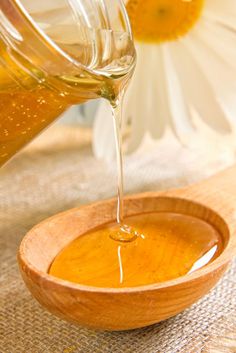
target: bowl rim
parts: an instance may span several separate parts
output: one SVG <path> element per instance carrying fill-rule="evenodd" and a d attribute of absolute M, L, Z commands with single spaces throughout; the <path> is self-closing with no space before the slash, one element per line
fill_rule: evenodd
<path fill-rule="evenodd" d="M 180 200 L 191 203 L 203 208 L 208 209 L 220 219 L 228 234 L 228 240 L 220 255 L 211 262 L 199 269 L 191 273 L 166 281 L 151 284 L 132 287 L 113 288 L 89 286 L 72 282 L 58 278 L 36 268 L 32 263 L 28 261 L 25 252 L 26 245 L 36 228 L 50 221 L 68 213 L 77 212 L 93 206 L 98 206 L 108 202 L 116 201 L 116 198 L 112 198 L 87 204 L 79 207 L 75 207 L 59 213 L 47 218 L 30 229 L 23 238 L 19 247 L 17 256 L 19 265 L 22 272 L 27 272 L 27 277 L 33 277 L 38 281 L 44 281 L 54 286 L 62 287 L 70 290 L 93 293 L 115 294 L 138 293 L 157 290 L 161 290 L 189 283 L 189 284 L 214 272 L 220 271 L 222 267 L 226 267 L 233 258 L 234 255 L 232 249 L 236 255 L 236 237 L 230 236 L 231 231 L 230 227 L 219 213 L 205 205 L 185 197 L 181 197 L 174 195 L 161 193 L 159 192 L 147 192 L 127 196 L 123 199 L 127 201 L 138 198 L 143 198 L 147 197 L 154 198 L 164 198 Z"/>

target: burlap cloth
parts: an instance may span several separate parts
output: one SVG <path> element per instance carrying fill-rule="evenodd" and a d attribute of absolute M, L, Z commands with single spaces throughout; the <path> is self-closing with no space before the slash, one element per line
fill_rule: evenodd
<path fill-rule="evenodd" d="M 149 327 L 128 332 L 113 333 L 97 332 L 69 324 L 53 316 L 46 311 L 33 299 L 21 280 L 16 260 L 16 254 L 19 243 L 24 235 L 34 224 L 59 211 L 96 200 L 113 196 L 116 189 L 115 164 L 106 165 L 102 162 L 94 159 L 91 151 L 89 131 L 69 128 L 58 128 L 54 127 L 1 170 L 0 189 L 0 230 L 0 353 L 75 353 L 161 353 L 236 352 L 236 278 L 236 261 L 213 291 L 199 302 L 177 316 L 159 324 Z M 187 150 L 174 141 L 165 140 L 157 146 L 146 148 L 126 158 L 125 168 L 126 172 L 126 189 L 129 193 L 138 191 L 163 189 L 187 184 L 205 177 L 232 163 L 234 159 L 234 155 L 217 144 L 207 148 L 194 148 Z"/>

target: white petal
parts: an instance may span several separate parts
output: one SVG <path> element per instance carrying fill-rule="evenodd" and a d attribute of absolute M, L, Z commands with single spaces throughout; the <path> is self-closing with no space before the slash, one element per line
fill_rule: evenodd
<path fill-rule="evenodd" d="M 213 21 L 216 21 L 220 23 L 230 27 L 235 30 L 236 26 L 236 20 L 235 22 L 236 14 L 236 4 L 235 0 L 206 0 L 205 7 L 203 11 L 203 16 Z"/>
<path fill-rule="evenodd" d="M 172 53 L 172 57 L 175 64 L 182 87 L 190 104 L 195 108 L 202 119 L 210 126 L 216 130 L 222 132 L 229 131 L 229 125 L 226 117 L 224 113 L 216 99 L 214 92 L 204 73 L 192 54 L 185 46 L 183 41 L 182 43 L 178 43 L 173 43 L 171 47 Z"/>
<path fill-rule="evenodd" d="M 131 95 L 132 93 L 134 101 L 132 105 L 133 110 L 131 116 L 131 126 L 130 139 L 128 143 L 128 148 L 129 152 L 134 151 L 140 144 L 144 135 L 147 130 L 146 109 L 146 89 L 148 85 L 148 81 L 146 75 L 145 68 L 148 64 L 148 51 L 146 51 L 146 46 L 142 45 L 139 49 L 139 55 L 137 59 L 137 63 L 135 75 L 133 84 L 132 82 L 133 87 L 136 86 L 136 91 L 129 90 Z M 124 106 L 124 112 L 128 103 L 127 101 Z"/>
<path fill-rule="evenodd" d="M 163 64 L 163 60 L 161 50 L 158 45 L 151 45 L 149 53 L 149 62 L 148 66 L 147 79 L 149 83 L 148 96 L 148 110 L 147 114 L 148 124 L 148 129 L 151 136 L 155 139 L 159 138 L 163 135 L 166 128 L 167 122 L 170 126 L 171 122 L 171 118 L 169 106 L 167 98 L 167 92 L 165 88 L 165 78 Z"/>
<path fill-rule="evenodd" d="M 177 135 L 181 140 L 185 142 L 184 139 L 189 137 L 189 134 L 194 132 L 194 130 L 191 121 L 191 114 L 189 108 L 188 103 L 185 96 L 185 92 L 183 92 L 177 73 L 172 61 L 171 54 L 169 49 L 169 45 L 162 45 L 163 61 L 166 79 L 166 86 L 170 111 L 171 111 L 172 122 L 173 128 Z"/>
<path fill-rule="evenodd" d="M 227 118 L 231 120 L 235 123 L 236 119 L 236 106 L 234 102 L 236 101 L 236 75 L 235 70 L 231 70 L 227 65 L 225 65 L 221 58 L 215 55 L 214 51 L 211 50 L 205 43 L 201 41 L 192 32 L 191 36 L 185 38 L 184 42 L 188 47 L 191 52 L 196 59 L 202 69 L 211 85 L 215 93 L 217 100 L 224 110 Z M 224 109 L 225 106 L 228 107 L 235 112 L 234 116 Z"/>
<path fill-rule="evenodd" d="M 205 42 L 208 46 L 210 48 L 214 51 L 216 55 L 220 57 L 223 62 L 234 70 L 236 70 L 236 33 L 231 31 L 227 28 L 220 24 L 202 19 L 198 26 L 195 27 L 194 32 L 200 39 L 201 41 Z"/>
<path fill-rule="evenodd" d="M 221 13 L 226 12 L 231 12 L 232 14 L 236 14 L 236 4 L 235 0 L 205 0 L 205 4 L 204 5 L 206 10 L 212 11 L 213 12 L 217 12 Z"/>

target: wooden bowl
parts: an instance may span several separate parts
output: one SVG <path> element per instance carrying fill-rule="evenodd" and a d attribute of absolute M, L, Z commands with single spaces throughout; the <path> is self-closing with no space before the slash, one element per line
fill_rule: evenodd
<path fill-rule="evenodd" d="M 118 289 L 93 287 L 76 284 L 53 277 L 47 273 L 50 265 L 57 254 L 69 243 L 78 236 L 99 225 L 115 220 L 116 212 L 116 199 L 107 200 L 58 214 L 44 221 L 33 228 L 24 238 L 20 246 L 18 257 L 20 269 L 25 283 L 35 298 L 52 313 L 66 320 L 93 328 L 107 330 L 124 330 L 137 328 L 153 324 L 175 315 L 191 305 L 204 295 L 215 285 L 226 269 L 236 250 L 236 239 L 235 235 L 236 219 L 236 166 L 204 182 L 188 188 L 162 193 L 148 193 L 127 197 L 125 201 L 125 215 L 129 216 L 144 212 L 159 211 L 168 211 L 195 216 L 206 221 L 216 228 L 222 236 L 225 247 L 220 256 L 207 266 L 192 273 L 173 280 L 151 285 Z"/>

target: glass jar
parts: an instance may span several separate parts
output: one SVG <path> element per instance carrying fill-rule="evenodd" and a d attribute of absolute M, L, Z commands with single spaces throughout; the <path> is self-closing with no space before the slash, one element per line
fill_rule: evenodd
<path fill-rule="evenodd" d="M 129 25 L 125 11 L 120 1 L 99 1 L 95 10 L 93 1 L 82 1 L 52 0 L 48 2 L 24 0 L 1 0 L 0 7 L 0 147 L 0 166 L 4 163 L 35 136 L 52 122 L 71 105 L 80 103 L 94 98 L 103 97 L 110 99 L 112 95 L 116 95 L 117 86 L 128 74 L 134 65 L 135 57 Z M 115 13 L 124 14 L 124 16 L 115 17 L 112 26 L 108 27 L 108 22 L 104 22 L 106 18 L 111 18 Z M 107 3 L 104 11 L 104 4 Z"/>

